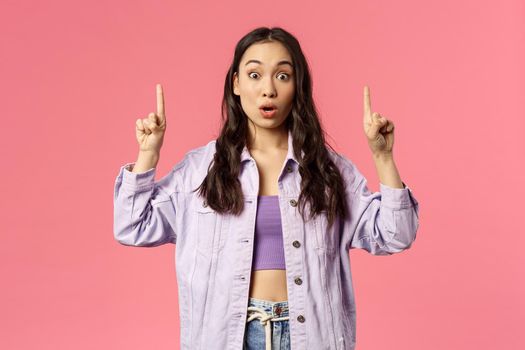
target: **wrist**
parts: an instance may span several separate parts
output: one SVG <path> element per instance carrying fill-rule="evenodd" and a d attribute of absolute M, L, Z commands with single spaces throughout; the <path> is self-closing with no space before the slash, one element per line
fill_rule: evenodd
<path fill-rule="evenodd" d="M 146 151 L 140 151 L 136 161 L 133 169 L 132 172 L 139 173 L 141 173 L 149 170 L 156 167 L 158 163 L 160 157 L 159 153 L 155 152 Z"/>
<path fill-rule="evenodd" d="M 391 152 L 386 153 L 382 153 L 376 152 L 378 153 L 373 153 L 372 156 L 375 162 L 390 162 L 394 160 L 393 153 Z"/>
<path fill-rule="evenodd" d="M 138 158 L 146 160 L 147 159 L 151 160 L 153 159 L 158 160 L 160 157 L 160 153 L 156 151 L 144 151 L 140 150 L 138 154 Z"/>

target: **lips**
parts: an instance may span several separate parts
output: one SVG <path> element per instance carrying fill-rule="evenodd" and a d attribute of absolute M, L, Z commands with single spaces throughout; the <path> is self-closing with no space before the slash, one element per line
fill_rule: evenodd
<path fill-rule="evenodd" d="M 267 111 L 271 111 L 277 109 L 277 108 L 274 104 L 268 103 L 264 104 L 259 107 L 261 110 Z"/>
<path fill-rule="evenodd" d="M 276 109 L 272 109 L 266 110 L 264 108 L 260 108 L 260 112 L 263 117 L 266 118 L 272 118 L 276 116 L 277 111 Z"/>

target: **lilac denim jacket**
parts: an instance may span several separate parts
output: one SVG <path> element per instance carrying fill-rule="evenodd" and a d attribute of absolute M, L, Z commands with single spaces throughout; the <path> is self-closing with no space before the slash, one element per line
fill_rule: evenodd
<path fill-rule="evenodd" d="M 241 156 L 241 171 L 239 176 L 246 206 L 240 216 L 217 214 L 194 190 L 203 181 L 215 151 L 215 139 L 207 144 L 187 152 L 182 160 L 164 177 L 155 182 L 155 167 L 142 173 L 131 173 L 134 163 L 123 164 L 116 179 L 114 190 L 114 238 L 125 246 L 152 247 L 168 243 L 175 243 L 175 259 L 180 315 L 180 341 L 182 350 L 213 349 L 241 350 L 245 332 L 252 261 L 255 219 L 259 186 L 259 175 L 255 161 L 245 146 Z M 301 178 L 293 151 L 292 136 L 288 133 L 288 152 L 278 179 L 279 201 L 281 213 L 288 293 L 291 350 L 354 349 L 356 340 L 356 313 L 349 255 L 349 249 L 361 248 L 374 255 L 389 255 L 408 249 L 415 239 L 418 226 L 418 203 L 405 183 L 403 189 L 392 188 L 380 183 L 380 192 L 370 192 L 365 178 L 351 161 L 329 150 L 330 156 L 338 167 L 347 185 L 346 195 L 349 206 L 349 219 L 339 221 L 328 231 L 326 215 L 305 222 L 300 215 L 297 202 L 300 191 Z"/>

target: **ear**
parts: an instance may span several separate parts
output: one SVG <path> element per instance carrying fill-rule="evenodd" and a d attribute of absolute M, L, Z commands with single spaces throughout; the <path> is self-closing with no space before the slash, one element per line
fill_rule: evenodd
<path fill-rule="evenodd" d="M 238 76 L 237 72 L 234 72 L 233 85 L 233 90 L 234 94 L 238 96 L 240 95 L 238 85 Z"/>

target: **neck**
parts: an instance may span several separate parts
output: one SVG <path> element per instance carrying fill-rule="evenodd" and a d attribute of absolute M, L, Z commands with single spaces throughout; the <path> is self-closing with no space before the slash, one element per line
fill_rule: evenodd
<path fill-rule="evenodd" d="M 255 131 L 251 126 L 248 134 L 247 145 L 249 150 L 254 150 L 263 151 L 277 149 L 282 149 L 287 150 L 288 146 L 288 131 L 283 127 L 273 129 L 265 128 L 257 128 Z"/>

